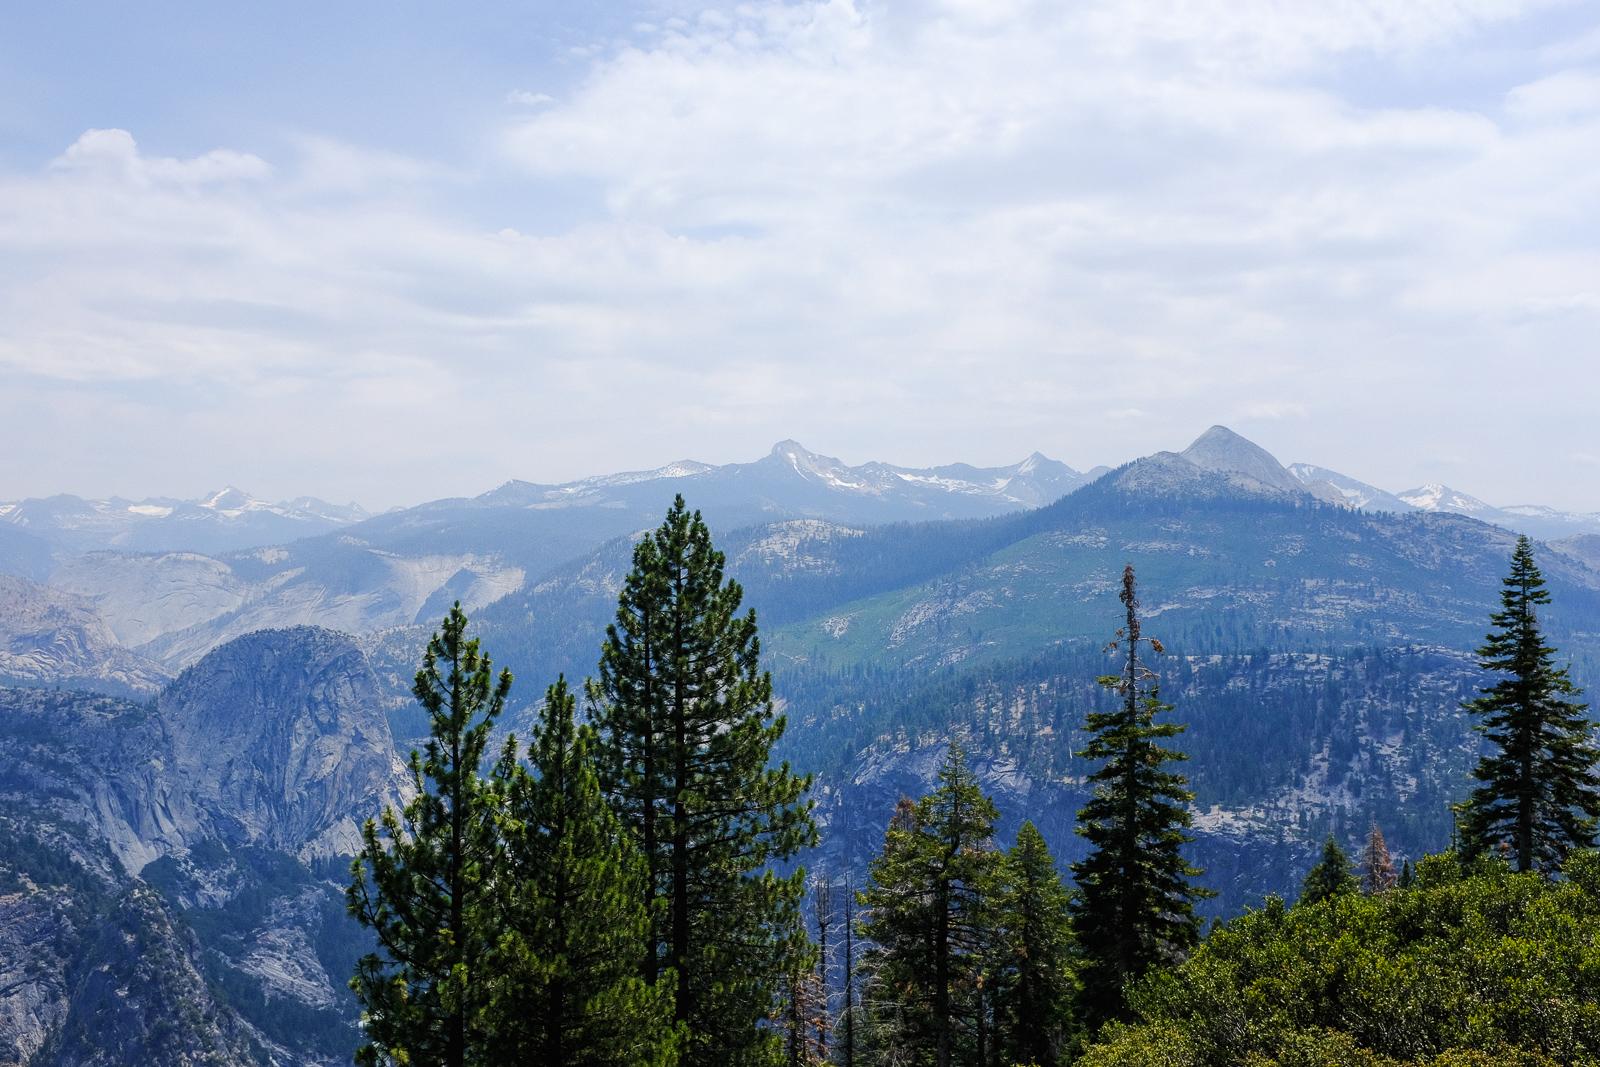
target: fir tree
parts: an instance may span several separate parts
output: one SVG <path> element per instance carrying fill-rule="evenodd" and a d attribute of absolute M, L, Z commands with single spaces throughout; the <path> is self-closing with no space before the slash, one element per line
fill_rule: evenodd
<path fill-rule="evenodd" d="M 1181 856 L 1191 818 L 1186 806 L 1193 798 L 1182 775 L 1162 770 L 1164 764 L 1188 758 L 1157 743 L 1183 732 L 1183 725 L 1155 722 L 1156 715 L 1172 710 L 1160 701 L 1156 676 L 1140 660 L 1141 641 L 1161 654 L 1161 643 L 1141 636 L 1134 570 L 1130 564 L 1125 570 L 1121 595 L 1127 622 L 1108 649 L 1126 648 L 1122 672 L 1099 680 L 1120 698 L 1114 711 L 1089 713 L 1086 726 L 1096 735 L 1078 758 L 1105 762 L 1089 779 L 1095 785 L 1092 799 L 1078 814 L 1078 833 L 1088 839 L 1096 851 L 1072 867 L 1080 895 L 1074 902 L 1074 923 L 1084 963 L 1082 1013 L 1092 1032 L 1107 1020 L 1125 1016 L 1124 985 L 1154 967 L 1179 962 L 1200 938 L 1200 919 L 1193 914 L 1194 901 L 1213 895 L 1188 881 L 1201 873 Z"/>
<path fill-rule="evenodd" d="M 1303 881 L 1298 903 L 1303 906 L 1313 905 L 1327 899 L 1355 892 L 1359 883 L 1351 868 L 1349 858 L 1331 833 L 1326 838 L 1320 862 L 1312 867 Z"/>
<path fill-rule="evenodd" d="M 1461 825 L 1463 852 L 1470 857 L 1506 841 L 1514 852 L 1518 871 L 1557 868 L 1573 848 L 1593 847 L 1600 810 L 1600 782 L 1593 770 L 1600 751 L 1588 743 L 1592 726 L 1584 705 L 1567 698 L 1581 696 L 1564 669 L 1554 667 L 1555 648 L 1545 645 L 1535 608 L 1551 602 L 1527 536 L 1519 538 L 1501 596 L 1502 611 L 1490 615 L 1495 628 L 1478 651 L 1480 667 L 1504 676 L 1465 707 L 1483 718 L 1476 726 L 1499 750 L 1481 758 L 1473 776 L 1484 784 L 1470 795 Z"/>
<path fill-rule="evenodd" d="M 430 717 L 430 737 L 423 754 L 412 751 L 409 766 L 417 794 L 401 813 L 385 809 L 380 826 L 369 819 L 363 829 L 363 850 L 352 863 L 347 902 L 351 915 L 375 932 L 379 950 L 361 959 L 351 985 L 363 1007 L 365 1043 L 357 1053 L 358 1064 L 438 1064 L 453 1067 L 484 1062 L 484 1023 L 490 995 L 484 968 L 493 891 L 492 867 L 496 845 L 495 817 L 501 798 L 479 772 L 493 722 L 502 711 L 513 679 L 507 670 L 496 680 L 477 639 L 465 640 L 466 620 L 458 601 L 430 642 L 412 691 Z"/>
<path fill-rule="evenodd" d="M 1361 888 L 1369 894 L 1386 892 L 1395 885 L 1397 879 L 1395 869 L 1380 828 L 1375 821 L 1371 826 L 1366 844 L 1361 853 Z"/>
<path fill-rule="evenodd" d="M 1006 858 L 1007 891 L 1003 900 L 1002 981 L 997 982 L 995 1014 L 998 1044 L 1006 1062 L 1047 1067 L 1064 1062 L 1072 1032 L 1072 1004 L 1076 989 L 1072 960 L 1074 945 L 1069 908 L 1071 900 L 1043 838 L 1031 821 L 1024 821 Z"/>
<path fill-rule="evenodd" d="M 499 936 L 492 958 L 495 987 L 489 1025 L 494 1062 L 563 1067 L 618 1065 L 665 1067 L 676 1062 L 679 1034 L 672 1028 L 670 988 L 647 986 L 640 973 L 650 923 L 643 902 L 645 864 L 602 797 L 592 760 L 593 730 L 576 722 L 576 703 L 563 678 L 549 688 L 528 753 L 528 768 L 518 764 L 516 737 L 509 738 L 494 775 L 506 800 L 501 821 L 503 845 L 497 868 Z"/>
<path fill-rule="evenodd" d="M 601 727 L 603 784 L 613 808 L 645 858 L 647 907 L 654 919 L 641 972 L 650 985 L 672 973 L 675 1020 L 689 1027 L 686 1063 L 726 1065 L 763 1052 L 774 1036 L 757 1024 L 771 1015 L 798 926 L 794 918 L 804 891 L 802 868 L 782 877 L 775 870 L 816 839 L 809 804 L 801 802 L 811 780 L 768 765 L 771 750 L 786 725 L 773 711 L 770 675 L 760 671 L 755 612 L 739 617 L 740 585 L 723 581 L 724 562 L 698 513 L 690 515 L 680 495 L 658 530 L 637 545 L 602 652 L 599 680 L 589 686 Z"/>
<path fill-rule="evenodd" d="M 982 964 L 989 948 L 989 912 L 1002 855 L 989 844 L 998 814 L 991 800 L 983 796 L 959 743 L 953 741 L 939 774 L 940 788 L 914 805 L 902 797 L 858 902 L 867 909 L 861 934 L 872 943 L 863 960 L 872 975 L 871 1013 L 876 1037 L 888 1057 L 945 1067 L 975 1058 L 981 1025 L 980 977 Z"/>

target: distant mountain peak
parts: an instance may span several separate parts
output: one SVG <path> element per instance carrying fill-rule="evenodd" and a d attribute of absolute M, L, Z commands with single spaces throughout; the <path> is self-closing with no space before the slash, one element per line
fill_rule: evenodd
<path fill-rule="evenodd" d="M 1437 511 L 1444 510 L 1463 514 L 1488 513 L 1496 510 L 1481 500 L 1439 483 L 1430 483 L 1419 488 L 1405 491 L 1396 495 L 1402 500 L 1421 510 Z"/>
<path fill-rule="evenodd" d="M 1202 469 L 1230 475 L 1241 476 L 1266 488 L 1295 495 L 1305 494 L 1307 488 L 1277 460 L 1271 453 L 1222 425 L 1213 425 L 1193 442 L 1181 456 Z M 1255 488 L 1246 483 L 1243 488 Z"/>

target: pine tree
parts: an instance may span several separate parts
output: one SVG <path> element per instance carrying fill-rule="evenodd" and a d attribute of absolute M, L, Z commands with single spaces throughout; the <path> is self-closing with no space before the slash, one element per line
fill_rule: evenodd
<path fill-rule="evenodd" d="M 1483 717 L 1476 726 L 1499 750 L 1481 757 L 1473 776 L 1484 784 L 1470 795 L 1461 825 L 1463 852 L 1470 857 L 1506 841 L 1514 852 L 1518 871 L 1557 868 L 1572 849 L 1593 847 L 1600 808 L 1600 782 L 1593 770 L 1600 751 L 1588 743 L 1592 724 L 1585 713 L 1588 706 L 1568 699 L 1582 694 L 1569 680 L 1567 669 L 1554 667 L 1555 648 L 1545 645 L 1535 608 L 1551 602 L 1527 536 L 1519 538 L 1501 596 L 1502 611 L 1490 615 L 1495 628 L 1478 651 L 1480 668 L 1501 673 L 1503 677 L 1463 707 Z"/>
<path fill-rule="evenodd" d="M 998 813 L 990 799 L 983 796 L 960 744 L 953 741 L 939 773 L 940 788 L 914 805 L 902 797 L 858 901 L 867 911 L 861 932 L 873 945 L 863 956 L 872 976 L 874 1030 L 888 1055 L 948 1067 L 954 1062 L 972 1062 L 979 1038 L 982 1010 L 980 991 L 981 967 L 989 948 L 990 905 L 1003 856 L 989 844 Z"/>
<path fill-rule="evenodd" d="M 380 825 L 369 819 L 363 829 L 363 850 L 352 863 L 346 903 L 353 917 L 374 930 L 380 950 L 361 959 L 351 985 L 364 1009 L 366 1043 L 357 1053 L 358 1064 L 437 1064 L 454 1067 L 484 1062 L 484 1022 L 490 996 L 484 966 L 491 920 L 498 793 L 479 773 L 493 723 L 502 711 L 513 679 L 507 670 L 496 681 L 477 639 L 465 640 L 467 621 L 458 601 L 430 642 L 412 691 L 430 717 L 430 738 L 422 756 L 413 750 L 409 765 L 417 795 L 400 813 L 385 808 Z"/>
<path fill-rule="evenodd" d="M 601 729 L 603 786 L 623 825 L 642 852 L 648 869 L 647 908 L 654 919 L 641 972 L 650 985 L 672 973 L 675 1019 L 690 1029 L 685 1063 L 726 1065 L 769 1051 L 775 1036 L 757 1024 L 772 1014 L 786 962 L 793 952 L 804 870 L 783 877 L 775 871 L 816 838 L 809 802 L 800 800 L 812 781 L 768 765 L 772 747 L 786 726 L 773 712 L 770 675 L 760 671 L 755 613 L 739 617 L 741 587 L 723 580 L 724 562 L 697 511 L 691 516 L 679 495 L 660 528 L 637 545 L 603 649 L 598 680 L 589 686 Z"/>
<path fill-rule="evenodd" d="M 1314 905 L 1324 900 L 1355 892 L 1359 883 L 1350 866 L 1349 858 L 1330 832 L 1325 842 L 1320 862 L 1311 868 L 1302 883 L 1302 888 L 1298 903 L 1303 906 Z"/>
<path fill-rule="evenodd" d="M 501 819 L 502 849 L 496 866 L 498 939 L 491 957 L 495 986 L 490 1018 L 492 1060 L 499 1063 L 538 1063 L 547 1067 L 664 1067 L 676 1063 L 679 1034 L 672 1028 L 670 988 L 646 986 L 640 974 L 650 922 L 643 903 L 645 864 L 601 795 L 592 759 L 593 730 L 576 722 L 576 701 L 563 678 L 549 688 L 528 753 L 529 767 L 519 766 L 517 739 L 509 738 L 494 776 L 506 801 Z"/>
<path fill-rule="evenodd" d="M 1070 914 L 1071 893 L 1065 888 L 1043 838 L 1031 821 L 1024 821 L 1006 858 L 1007 891 L 1003 899 L 1001 921 L 1003 928 L 1001 981 L 996 982 L 995 1018 L 999 1048 L 1007 1063 L 1050 1067 L 1064 1062 L 1072 1034 L 1072 1009 L 1076 988 L 1072 957 L 1074 943 Z"/>
<path fill-rule="evenodd" d="M 1126 566 L 1121 595 L 1127 623 L 1108 648 L 1127 647 L 1122 672 L 1098 680 L 1120 698 L 1114 711 L 1089 713 L 1086 725 L 1096 736 L 1077 757 L 1106 762 L 1088 780 L 1095 784 L 1092 799 L 1078 814 L 1078 832 L 1096 848 L 1089 857 L 1071 866 L 1080 894 L 1074 903 L 1074 923 L 1083 959 L 1082 1016 L 1092 1032 L 1107 1020 L 1125 1016 L 1124 985 L 1154 967 L 1178 962 L 1199 940 L 1200 920 L 1193 913 L 1194 902 L 1214 894 L 1188 882 L 1203 872 L 1189 866 L 1180 850 L 1193 839 L 1183 832 L 1192 822 L 1186 806 L 1193 798 L 1182 775 L 1162 770 L 1164 764 L 1188 758 L 1157 743 L 1183 732 L 1184 725 L 1155 723 L 1156 716 L 1172 709 L 1160 701 L 1156 675 L 1142 664 L 1139 645 L 1144 641 L 1159 655 L 1161 643 L 1141 636 L 1134 569 Z"/>
<path fill-rule="evenodd" d="M 1369 894 L 1386 892 L 1394 886 L 1397 880 L 1395 869 L 1380 828 L 1374 821 L 1370 829 L 1367 842 L 1360 856 L 1362 870 L 1361 889 Z"/>

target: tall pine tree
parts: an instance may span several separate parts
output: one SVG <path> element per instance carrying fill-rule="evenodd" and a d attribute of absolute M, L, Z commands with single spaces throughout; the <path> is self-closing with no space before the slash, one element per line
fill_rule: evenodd
<path fill-rule="evenodd" d="M 641 973 L 650 985 L 670 975 L 676 1020 L 690 1029 L 685 1063 L 724 1066 L 769 1056 L 775 1036 L 757 1024 L 772 1013 L 787 961 L 804 948 L 794 942 L 805 871 L 776 872 L 817 836 L 804 795 L 811 781 L 769 764 L 771 749 L 786 725 L 773 711 L 770 675 L 760 671 L 755 612 L 738 616 L 742 593 L 736 582 L 724 582 L 724 555 L 714 549 L 706 525 L 678 496 L 661 526 L 637 545 L 602 652 L 599 679 L 589 686 L 601 729 L 602 782 L 613 808 L 645 858 L 647 906 L 653 919 Z"/>
<path fill-rule="evenodd" d="M 1184 725 L 1155 722 L 1156 715 L 1172 710 L 1160 701 L 1156 675 L 1144 665 L 1139 649 L 1142 642 L 1161 654 L 1161 643 L 1141 636 L 1135 575 L 1131 564 L 1125 570 L 1121 595 L 1127 623 L 1109 649 L 1125 648 L 1122 673 L 1101 678 L 1100 683 L 1118 695 L 1118 705 L 1113 711 L 1089 713 L 1086 726 L 1096 735 L 1078 757 L 1105 763 L 1088 779 L 1095 785 L 1091 801 L 1078 813 L 1078 831 L 1096 850 L 1072 867 L 1081 896 L 1074 902 L 1074 924 L 1084 962 L 1082 1002 L 1084 1020 L 1092 1031 L 1105 1021 L 1125 1016 L 1124 985 L 1156 966 L 1177 963 L 1198 941 L 1201 921 L 1193 914 L 1194 901 L 1214 894 L 1191 885 L 1189 879 L 1203 873 L 1187 865 L 1181 848 L 1192 839 L 1183 832 L 1192 822 L 1186 806 L 1193 798 L 1185 777 L 1162 769 L 1165 764 L 1188 758 L 1180 752 L 1160 747 L 1159 742 L 1183 732 Z"/>
<path fill-rule="evenodd" d="M 548 690 L 528 752 L 528 766 L 519 764 L 516 737 L 509 738 L 494 776 L 506 801 L 500 821 L 502 845 L 497 871 L 497 940 L 491 952 L 494 990 L 489 1016 L 491 1058 L 498 1063 L 538 1063 L 546 1067 L 666 1067 L 677 1062 L 678 1033 L 671 1025 L 671 989 L 646 985 L 640 973 L 650 923 L 643 901 L 646 870 L 638 850 L 624 834 L 601 793 L 592 760 L 593 730 L 576 722 L 576 701 L 562 678 Z"/>
<path fill-rule="evenodd" d="M 869 879 L 858 900 L 866 909 L 861 933 L 871 944 L 863 963 L 872 975 L 867 1005 L 879 1049 L 894 1062 L 930 1063 L 938 1067 L 977 1062 L 983 1034 L 982 968 L 990 949 L 992 906 L 1003 856 L 989 844 L 998 814 L 991 800 L 983 795 L 960 744 L 953 741 L 939 774 L 940 788 L 914 805 L 903 798 L 886 833 L 883 850 L 872 862 Z"/>
<path fill-rule="evenodd" d="M 995 1017 L 998 1043 L 1005 1062 L 1048 1067 L 1065 1062 L 1074 1036 L 1073 1009 L 1076 985 L 1072 956 L 1075 946 L 1070 917 L 1071 893 L 1065 886 L 1042 836 L 1031 821 L 1024 821 L 1006 858 L 1006 890 L 1001 903 L 1002 936 L 995 985 Z"/>
<path fill-rule="evenodd" d="M 412 691 L 430 717 L 430 738 L 422 754 L 413 751 L 409 766 L 417 794 L 401 813 L 386 808 L 380 825 L 369 819 L 363 828 L 363 850 L 352 863 L 347 902 L 350 913 L 377 935 L 378 951 L 363 957 L 351 985 L 363 1007 L 365 1043 L 357 1053 L 358 1064 L 435 1064 L 456 1067 L 485 1062 L 485 1021 L 491 992 L 485 968 L 494 902 L 495 820 L 501 797 L 479 773 L 493 723 L 503 710 L 512 679 L 507 670 L 496 680 L 477 639 L 466 640 L 467 619 L 457 602 L 430 642 Z"/>
<path fill-rule="evenodd" d="M 1481 758 L 1473 776 L 1484 784 L 1472 793 L 1461 822 L 1462 851 L 1471 856 L 1507 842 L 1515 855 L 1518 871 L 1557 868 L 1573 848 L 1593 847 L 1600 810 L 1600 782 L 1593 770 L 1600 753 L 1589 742 L 1592 725 L 1586 713 L 1588 705 L 1568 699 L 1582 695 L 1564 669 L 1554 667 L 1555 648 L 1545 645 L 1536 607 L 1551 602 L 1527 536 L 1519 538 L 1501 594 L 1502 611 L 1490 615 L 1495 628 L 1479 651 L 1481 669 L 1501 673 L 1501 679 L 1464 707 L 1483 718 L 1476 726 L 1498 750 Z"/>

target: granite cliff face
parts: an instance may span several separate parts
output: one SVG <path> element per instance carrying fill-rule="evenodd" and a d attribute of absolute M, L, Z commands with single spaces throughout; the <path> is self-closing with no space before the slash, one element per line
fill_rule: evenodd
<path fill-rule="evenodd" d="M 360 848 L 360 822 L 389 804 L 399 805 L 406 778 L 381 710 L 376 681 L 359 648 L 349 638 L 325 629 L 301 628 L 256 632 L 219 647 L 179 677 L 158 699 L 159 716 L 170 745 L 172 765 L 213 835 L 228 841 L 291 852 L 305 858 L 352 854 Z"/>
<path fill-rule="evenodd" d="M 93 603 L 79 596 L 52 589 L 21 578 L 0 575 L 0 683 L 28 685 L 63 685 L 127 696 L 152 695 L 171 678 L 171 671 L 124 648 Z"/>
<path fill-rule="evenodd" d="M 0 1067 L 9 1064 L 345 1064 L 359 1040 L 345 979 L 366 943 L 345 914 L 341 896 L 345 859 L 359 844 L 359 823 L 409 796 L 409 781 L 396 754 L 368 661 L 349 637 L 324 630 L 301 628 L 257 633 L 217 649 L 184 673 L 155 701 L 141 703 L 80 692 L 0 687 Z"/>

